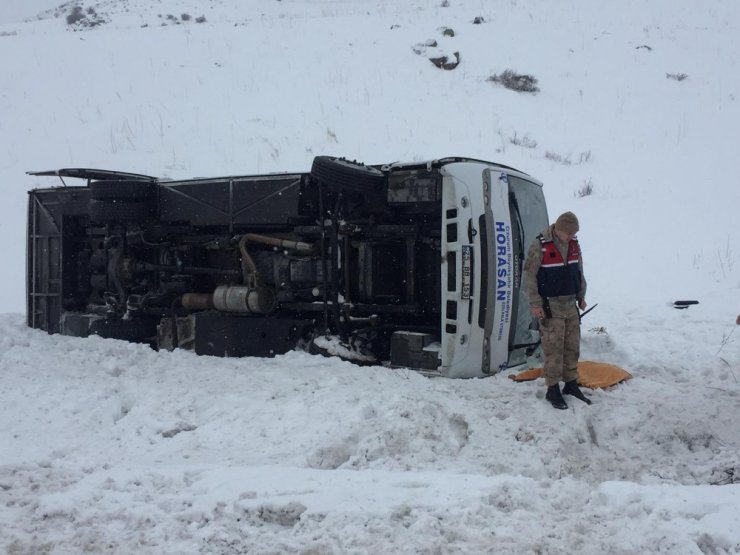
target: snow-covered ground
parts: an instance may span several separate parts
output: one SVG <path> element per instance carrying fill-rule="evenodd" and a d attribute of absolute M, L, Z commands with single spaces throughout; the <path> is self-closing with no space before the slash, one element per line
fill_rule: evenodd
<path fill-rule="evenodd" d="M 701 4 L 687 0 L 485 2 L 481 0 L 336 1 L 106 1 L 79 3 L 93 27 L 67 26 L 73 7 L 39 1 L 12 4 L 0 16 L 0 154 L 0 248 L 4 255 L 0 294 L 0 544 L 7 553 L 647 553 L 740 553 L 740 327 L 733 322 L 740 311 L 740 70 L 740 3 L 730 0 Z M 569 208 L 579 215 L 590 302 L 600 305 L 584 319 L 583 358 L 621 365 L 635 377 L 610 391 L 594 391 L 592 407 L 572 401 L 569 411 L 555 411 L 543 400 L 543 382 L 513 383 L 504 375 L 482 380 L 432 380 L 409 371 L 367 368 L 297 352 L 271 359 L 220 359 L 154 351 L 117 341 L 49 336 L 24 326 L 25 190 L 56 183 L 23 175 L 25 171 L 63 167 L 98 167 L 173 177 L 304 170 L 320 154 L 339 155 L 374 163 L 462 154 L 512 165 L 543 180 L 552 217 Z M 513 92 L 486 80 L 509 68 L 539 79 L 536 95 Z M 427 58 L 459 51 L 462 62 L 451 72 L 436 68 Z M 668 304 L 679 297 L 701 303 L 681 312 Z"/>

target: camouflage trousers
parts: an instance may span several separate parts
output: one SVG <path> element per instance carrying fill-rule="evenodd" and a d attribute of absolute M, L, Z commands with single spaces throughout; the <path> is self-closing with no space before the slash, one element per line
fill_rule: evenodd
<path fill-rule="evenodd" d="M 577 364 L 580 353 L 580 322 L 578 316 L 566 318 L 546 318 L 540 321 L 540 332 L 544 361 L 544 373 L 547 387 L 562 381 L 568 382 L 578 378 Z"/>

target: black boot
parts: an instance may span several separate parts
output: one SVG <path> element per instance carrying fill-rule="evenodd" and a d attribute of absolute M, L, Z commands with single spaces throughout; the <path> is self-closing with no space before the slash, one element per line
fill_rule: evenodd
<path fill-rule="evenodd" d="M 552 405 L 555 408 L 563 410 L 568 408 L 566 403 L 563 398 L 560 391 L 559 384 L 555 384 L 548 387 L 546 394 L 546 398 Z"/>
<path fill-rule="evenodd" d="M 586 397 L 580 389 L 577 383 L 577 380 L 571 380 L 573 381 L 566 382 L 561 393 L 571 395 L 590 405 L 593 402 L 587 397 Z"/>

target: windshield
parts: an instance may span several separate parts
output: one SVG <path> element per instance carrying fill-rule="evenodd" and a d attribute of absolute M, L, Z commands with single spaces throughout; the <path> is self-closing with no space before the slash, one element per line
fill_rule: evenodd
<path fill-rule="evenodd" d="M 540 185 L 509 174 L 511 212 L 512 216 L 512 225 L 518 240 L 514 250 L 515 262 L 513 266 L 516 272 L 514 281 L 516 305 L 514 311 L 516 315 L 515 326 L 511 331 L 510 338 L 510 349 L 514 350 L 534 342 L 530 329 L 531 319 L 528 300 L 521 284 L 522 272 L 525 257 L 530 245 L 537 235 L 547 227 L 548 223 L 547 209 L 542 189 Z M 509 362 L 509 366 L 524 362 L 525 358 L 524 351 L 517 353 L 512 353 L 513 357 Z"/>

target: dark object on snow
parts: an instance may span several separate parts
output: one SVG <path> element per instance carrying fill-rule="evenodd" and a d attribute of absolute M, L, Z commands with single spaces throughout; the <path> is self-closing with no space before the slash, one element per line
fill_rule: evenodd
<path fill-rule="evenodd" d="M 485 19 L 481 16 L 476 16 L 473 21 L 473 24 L 480 24 L 485 23 Z"/>
<path fill-rule="evenodd" d="M 685 309 L 689 307 L 690 305 L 694 305 L 699 304 L 699 301 L 695 300 L 678 300 L 673 302 L 673 304 L 674 308 L 681 309 Z"/>
<path fill-rule="evenodd" d="M 501 85 L 508 89 L 518 92 L 525 92 L 535 94 L 540 90 L 537 85 L 538 81 L 534 76 L 525 74 L 519 74 L 509 69 L 507 69 L 499 75 L 494 75 L 488 78 L 488 81 Z"/>
<path fill-rule="evenodd" d="M 546 394 L 546 400 L 548 400 L 554 408 L 564 410 L 568 408 L 566 403 L 562 396 L 560 389 L 559 384 L 555 384 L 548 387 Z"/>
<path fill-rule="evenodd" d="M 577 380 L 573 380 L 569 382 L 566 382 L 561 393 L 573 396 L 589 405 L 593 402 L 587 397 L 586 397 L 580 389 L 577 383 Z"/>
<path fill-rule="evenodd" d="M 460 61 L 460 56 L 459 52 L 454 52 L 455 61 L 449 61 L 449 57 L 445 56 L 434 58 L 430 58 L 430 61 L 437 67 L 441 69 L 448 70 L 453 70 L 459 65 Z"/>
<path fill-rule="evenodd" d="M 579 314 L 579 321 L 582 321 L 583 317 L 584 317 L 590 312 L 598 306 L 598 303 L 597 303 L 593 305 L 593 306 L 582 313 Z"/>

